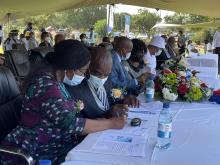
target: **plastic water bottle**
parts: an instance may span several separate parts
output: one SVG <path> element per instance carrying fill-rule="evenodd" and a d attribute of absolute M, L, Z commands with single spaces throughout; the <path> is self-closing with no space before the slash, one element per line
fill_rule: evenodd
<path fill-rule="evenodd" d="M 39 160 L 39 165 L 52 165 L 51 160 Z"/>
<path fill-rule="evenodd" d="M 154 97 L 155 89 L 155 85 L 153 79 L 153 77 L 150 77 L 148 81 L 146 83 L 146 102 L 150 102 L 153 101 Z"/>
<path fill-rule="evenodd" d="M 158 124 L 157 138 L 157 142 L 156 147 L 163 149 L 166 149 L 170 147 L 171 143 L 172 124 L 172 116 L 170 112 L 170 107 L 169 103 L 165 103 L 164 102 L 162 111 L 160 113 Z"/>

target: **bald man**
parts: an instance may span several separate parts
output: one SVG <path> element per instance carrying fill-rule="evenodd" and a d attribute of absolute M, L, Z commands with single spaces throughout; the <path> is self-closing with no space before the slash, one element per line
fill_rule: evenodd
<path fill-rule="evenodd" d="M 54 39 L 55 43 L 55 45 L 65 40 L 65 36 L 62 34 L 56 34 Z"/>
<path fill-rule="evenodd" d="M 85 108 L 80 114 L 84 117 L 93 119 L 97 118 L 108 117 L 116 112 L 122 112 L 127 111 L 127 106 L 123 105 L 124 104 L 134 107 L 138 107 L 139 103 L 137 99 L 133 96 L 126 96 L 124 100 L 121 101 L 119 105 L 115 105 L 115 101 L 111 98 L 111 92 L 112 88 L 111 83 L 108 79 L 112 69 L 112 58 L 110 53 L 105 48 L 101 47 L 95 47 L 90 50 L 92 56 L 90 66 L 89 68 L 90 72 L 90 77 L 84 80 L 80 85 L 71 87 L 67 85 L 67 89 L 72 97 L 76 100 L 81 100 L 84 102 Z"/>
<path fill-rule="evenodd" d="M 127 71 L 122 63 L 123 60 L 127 60 L 130 58 L 131 52 L 133 48 L 133 44 L 132 44 L 131 40 L 125 37 L 119 37 L 117 40 L 116 45 L 115 43 L 114 51 L 112 51 L 113 67 L 112 66 L 111 78 L 112 84 L 114 88 L 126 88 L 129 93 L 136 94 L 136 91 L 143 87 L 148 76 L 144 74 L 139 77 L 136 79 L 131 79 L 128 74 L 128 71 Z"/>

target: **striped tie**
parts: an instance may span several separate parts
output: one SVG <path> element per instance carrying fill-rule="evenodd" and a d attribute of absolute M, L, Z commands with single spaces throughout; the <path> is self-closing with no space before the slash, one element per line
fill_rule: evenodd
<path fill-rule="evenodd" d="M 105 90 L 104 87 L 99 87 L 101 88 L 98 88 L 97 93 L 98 99 L 101 101 L 102 105 L 106 108 L 104 109 L 107 110 L 109 109 L 109 105 L 107 95 Z"/>

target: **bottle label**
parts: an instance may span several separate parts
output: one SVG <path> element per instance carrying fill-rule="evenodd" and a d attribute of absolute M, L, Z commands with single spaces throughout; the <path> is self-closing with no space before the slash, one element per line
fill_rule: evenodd
<path fill-rule="evenodd" d="M 146 88 L 146 98 L 149 99 L 153 99 L 154 97 L 154 92 L 155 92 L 153 88 Z"/>
<path fill-rule="evenodd" d="M 158 137 L 163 138 L 170 138 L 171 137 L 172 127 L 172 123 L 166 123 L 168 124 L 160 123 L 158 125 Z"/>

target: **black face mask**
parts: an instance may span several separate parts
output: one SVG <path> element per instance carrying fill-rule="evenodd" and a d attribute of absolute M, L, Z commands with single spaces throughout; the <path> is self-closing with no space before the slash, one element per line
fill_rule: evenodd
<path fill-rule="evenodd" d="M 132 53 L 130 58 L 128 62 L 129 62 L 129 64 L 131 67 L 135 72 L 139 72 L 141 68 L 142 69 L 144 65 L 143 56 L 144 58 L 144 56 L 142 52 L 134 52 L 136 53 Z M 138 67 L 134 67 L 132 64 L 132 62 L 136 62 L 140 64 L 139 65 Z"/>
<path fill-rule="evenodd" d="M 134 62 L 138 62 L 139 64 L 139 66 L 137 67 L 133 66 L 131 61 L 129 60 L 128 62 L 130 66 L 135 72 L 139 72 L 141 68 L 142 70 L 144 66 L 144 62 L 143 59 L 140 61 L 132 61 Z"/>

